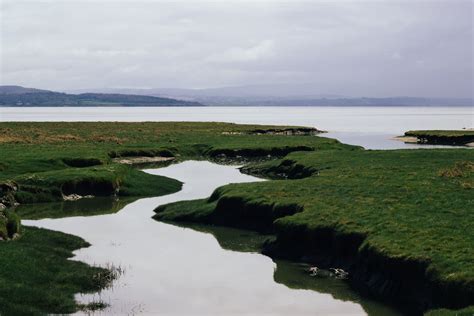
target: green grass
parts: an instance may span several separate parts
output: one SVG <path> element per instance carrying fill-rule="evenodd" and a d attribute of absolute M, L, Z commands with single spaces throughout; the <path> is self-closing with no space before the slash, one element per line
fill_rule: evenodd
<path fill-rule="evenodd" d="M 470 307 L 468 307 L 463 309 L 457 310 L 440 309 L 434 310 L 431 311 L 426 313 L 425 316 L 473 316 L 474 314 L 474 306 Z"/>
<path fill-rule="evenodd" d="M 331 231 L 336 236 L 352 236 L 363 241 L 358 248 L 358 253 L 371 253 L 383 258 L 393 260 L 401 265 L 405 263 L 419 263 L 424 267 L 424 278 L 434 284 L 462 290 L 466 293 L 474 293 L 474 254 L 471 250 L 474 242 L 474 151 L 462 149 L 432 149 L 424 150 L 368 151 L 361 150 L 302 152 L 290 154 L 282 160 L 247 166 L 247 172 L 282 178 L 300 174 L 306 178 L 228 185 L 217 189 L 209 199 L 174 203 L 157 208 L 157 219 L 204 222 L 259 229 L 274 229 L 279 236 L 309 236 Z M 286 214 L 281 209 L 290 210 L 289 205 L 295 210 Z M 302 168 L 307 171 L 299 174 Z"/>
<path fill-rule="evenodd" d="M 103 268 L 91 267 L 84 263 L 71 260 L 73 250 L 89 246 L 87 242 L 78 237 L 48 230 L 31 227 L 23 227 L 22 237 L 14 241 L 0 242 L 0 314 L 5 315 L 41 314 L 52 313 L 71 313 L 77 311 L 78 307 L 74 299 L 74 293 L 95 292 L 108 285 L 113 277 L 112 272 Z"/>
<path fill-rule="evenodd" d="M 176 180 L 146 174 L 136 169 L 115 163 L 112 159 L 117 156 L 156 155 L 174 156 L 177 161 L 196 159 L 238 160 L 244 156 L 252 158 L 253 162 L 244 168 L 246 172 L 281 179 L 264 182 L 228 185 L 218 189 L 210 199 L 176 203 L 160 208 L 157 217 L 168 220 L 208 222 L 277 232 L 278 240 L 295 233 L 307 236 L 323 231 L 362 242 L 357 249 L 358 253 L 371 254 L 405 264 L 419 263 L 423 268 L 423 277 L 430 283 L 474 294 L 474 256 L 471 250 L 474 240 L 474 203 L 473 197 L 474 179 L 474 155 L 471 150 L 457 149 L 400 150 L 392 151 L 367 151 L 355 146 L 344 145 L 335 140 L 311 136 L 255 135 L 256 130 L 277 128 L 270 126 L 238 125 L 223 123 L 146 123 L 0 123 L 0 181 L 15 181 L 19 188 L 15 198 L 25 202 L 60 201 L 63 194 L 71 193 L 105 195 L 119 194 L 132 198 L 139 195 L 157 195 L 178 190 L 180 185 Z M 49 208 L 25 215 L 31 218 L 65 216 L 64 209 Z M 268 159 L 283 158 L 256 164 L 262 158 Z"/>
<path fill-rule="evenodd" d="M 21 230 L 20 223 L 20 217 L 14 212 L 12 212 L 8 210 L 0 210 L 0 241 L 10 239 L 15 237 L 15 234 L 19 234 Z"/>
<path fill-rule="evenodd" d="M 116 212 L 126 203 L 141 196 L 158 196 L 178 191 L 182 187 L 180 182 L 169 178 L 147 174 L 135 168 L 116 163 L 113 158 L 127 156 L 158 156 L 175 157 L 176 161 L 191 159 L 237 159 L 244 154 L 256 159 L 285 154 L 297 150 L 349 149 L 353 147 L 342 144 L 335 140 L 309 136 L 255 135 L 254 130 L 271 129 L 275 127 L 216 123 L 0 123 L 0 181 L 7 190 L 0 192 L 0 200 L 10 206 L 15 201 L 22 203 L 14 214 L 33 219 L 100 214 L 104 212 Z M 80 308 L 73 300 L 73 294 L 86 291 L 97 291 L 106 284 L 96 282 L 97 273 L 108 273 L 102 269 L 90 267 L 82 263 L 68 260 L 72 250 L 88 245 L 85 241 L 75 237 L 50 231 L 26 227 L 21 239 L 0 244 L 0 314 L 45 313 L 64 313 L 73 312 Z M 106 210 L 94 204 L 95 199 L 85 199 L 72 203 L 63 201 L 63 196 L 69 194 L 92 195 L 110 200 L 111 208 Z M 88 306 L 89 310 L 103 306 L 100 302 L 92 306 Z M 0 222 L 0 232 L 6 229 L 6 222 Z M 24 203 L 35 203 L 26 208 Z M 112 196 L 121 197 L 117 202 Z"/>
<path fill-rule="evenodd" d="M 127 196 L 156 196 L 177 191 L 180 187 L 177 181 L 163 177 L 146 174 L 134 168 L 115 163 L 112 158 L 127 156 L 159 156 L 174 157 L 178 160 L 193 159 L 209 159 L 222 156 L 234 159 L 241 155 L 261 157 L 271 155 L 283 155 L 294 150 L 317 150 L 329 148 L 339 149 L 352 148 L 335 140 L 308 136 L 256 135 L 252 131 L 273 127 L 217 123 L 16 123 L 0 123 L 0 182 L 13 181 L 19 186 L 18 192 L 11 192 L 19 203 L 29 203 L 61 201 L 64 195 L 72 194 L 106 196 L 116 195 Z"/>

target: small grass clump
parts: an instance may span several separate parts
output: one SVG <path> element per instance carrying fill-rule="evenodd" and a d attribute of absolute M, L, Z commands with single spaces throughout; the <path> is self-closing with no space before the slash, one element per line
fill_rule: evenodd
<path fill-rule="evenodd" d="M 13 238 L 19 234 L 21 229 L 20 218 L 17 214 L 8 210 L 4 209 L 5 210 L 0 210 L 0 242 L 9 239 Z"/>

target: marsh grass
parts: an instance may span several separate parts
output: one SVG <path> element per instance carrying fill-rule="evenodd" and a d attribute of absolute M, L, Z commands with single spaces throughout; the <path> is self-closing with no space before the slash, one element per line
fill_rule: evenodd
<path fill-rule="evenodd" d="M 271 126 L 241 125 L 222 123 L 100 123 L 61 123 L 1 122 L 0 127 L 0 182 L 14 183 L 19 189 L 1 193 L 0 198 L 11 202 L 13 197 L 22 204 L 34 203 L 34 207 L 18 207 L 18 213 L 28 218 L 34 219 L 99 214 L 103 212 L 114 212 L 120 209 L 120 203 L 113 203 L 110 210 L 87 205 L 88 201 L 71 204 L 63 201 L 63 196 L 73 194 L 109 197 L 120 196 L 132 200 L 142 196 L 157 196 L 176 192 L 182 187 L 180 182 L 169 178 L 148 174 L 130 166 L 118 164 L 112 159 L 127 156 L 153 156 L 175 157 L 176 162 L 191 159 L 201 160 L 224 155 L 234 161 L 240 155 L 251 155 L 256 162 L 269 155 L 284 155 L 289 152 L 302 149 L 307 150 L 342 149 L 353 148 L 335 140 L 311 136 L 257 135 L 254 130 L 276 129 Z M 103 268 L 91 266 L 70 259 L 73 250 L 88 246 L 87 242 L 74 236 L 27 226 L 21 238 L 11 242 L 0 242 L 0 314 L 6 315 L 60 313 L 70 313 L 82 309 L 89 311 L 106 306 L 101 301 L 79 306 L 74 300 L 74 293 L 98 292 L 112 283 L 124 270 L 112 266 Z"/>
<path fill-rule="evenodd" d="M 75 293 L 86 293 L 95 292 L 107 286 L 120 274 L 115 269 L 97 267 L 91 267 L 84 263 L 69 259 L 73 256 L 72 251 L 80 248 L 89 246 L 89 244 L 80 238 L 62 233 L 33 227 L 23 227 L 23 235 L 15 241 L 0 242 L 0 303 L 0 314 L 5 315 L 39 314 L 54 313 L 71 313 L 78 310 L 74 297 Z"/>
<path fill-rule="evenodd" d="M 474 151 L 462 149 L 431 149 L 423 150 L 370 151 L 352 150 L 338 151 L 330 150 L 292 153 L 281 160 L 246 166 L 246 172 L 281 179 L 262 182 L 226 185 L 217 189 L 209 199 L 173 203 L 158 207 L 156 218 L 168 221 L 191 221 L 217 223 L 232 226 L 248 227 L 248 222 L 261 221 L 265 226 L 269 219 L 273 230 L 280 234 L 291 236 L 299 232 L 306 237 L 315 232 L 331 231 L 336 236 L 358 236 L 363 239 L 358 252 L 369 252 L 381 257 L 396 260 L 401 265 L 407 262 L 417 262 L 426 267 L 421 276 L 434 284 L 460 289 L 468 293 L 474 293 L 474 254 L 471 250 L 474 244 L 474 196 L 471 185 L 474 179 Z M 286 216 L 277 214 L 280 208 L 286 205 L 298 205 L 303 210 Z M 228 201 L 241 201 L 242 207 L 231 207 Z M 299 170 L 303 168 L 312 171 L 307 173 L 293 172 L 295 167 Z M 289 174 L 302 176 L 298 179 L 288 180 Z"/>

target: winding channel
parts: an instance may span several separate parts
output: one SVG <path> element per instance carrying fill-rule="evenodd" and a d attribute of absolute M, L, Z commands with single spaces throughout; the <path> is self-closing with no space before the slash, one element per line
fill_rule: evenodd
<path fill-rule="evenodd" d="M 111 305 L 96 314 L 191 315 L 336 315 L 396 314 L 391 309 L 380 304 L 361 298 L 350 290 L 343 281 L 316 279 L 309 277 L 294 263 L 282 262 L 276 263 L 270 258 L 257 253 L 241 252 L 223 249 L 212 234 L 155 221 L 151 218 L 154 208 L 162 204 L 178 201 L 208 197 L 215 188 L 229 183 L 262 181 L 257 178 L 242 174 L 236 167 L 219 165 L 203 161 L 188 161 L 163 168 L 144 170 L 149 173 L 178 179 L 184 183 L 182 190 L 176 193 L 160 197 L 140 199 L 127 205 L 117 213 L 84 217 L 73 217 L 22 221 L 26 225 L 36 226 L 64 232 L 82 237 L 93 246 L 76 251 L 73 259 L 95 265 L 119 267 L 125 271 L 114 283 L 112 287 L 95 294 L 78 294 L 76 300 L 85 303 L 101 300 Z M 319 288 L 328 290 L 318 291 L 311 287 L 313 283 Z"/>

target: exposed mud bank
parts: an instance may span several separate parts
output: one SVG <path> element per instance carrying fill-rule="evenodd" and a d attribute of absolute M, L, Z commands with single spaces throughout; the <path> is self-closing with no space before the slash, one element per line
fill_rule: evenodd
<path fill-rule="evenodd" d="M 60 188 L 61 188 L 62 195 L 69 196 L 67 195 L 77 194 L 83 196 L 91 195 L 100 196 L 109 196 L 114 195 L 118 193 L 120 188 L 120 180 L 98 179 L 81 179 L 77 181 L 68 181 L 62 184 Z"/>
<path fill-rule="evenodd" d="M 321 133 L 325 133 L 325 131 L 319 130 L 315 128 L 305 127 L 297 127 L 291 128 L 280 128 L 260 129 L 256 129 L 248 131 L 242 132 L 244 131 L 222 132 L 222 134 L 227 135 L 241 135 L 245 134 L 250 135 L 273 135 L 296 136 L 314 136 Z"/>
<path fill-rule="evenodd" d="M 114 158 L 113 160 L 114 162 L 129 165 L 138 166 L 161 163 L 170 162 L 176 158 L 172 157 L 163 157 L 159 156 L 155 157 L 137 156 L 136 157 L 132 157 Z"/>
<path fill-rule="evenodd" d="M 213 224 L 255 230 L 262 233 L 273 233 L 274 229 L 273 222 L 278 218 L 294 214 L 303 210 L 302 208 L 295 204 L 288 204 L 284 205 L 259 203 L 258 201 L 246 201 L 245 199 L 238 197 L 226 197 L 218 198 L 213 195 L 210 200 L 212 202 L 214 198 L 217 198 L 216 205 L 214 210 L 207 219 L 208 223 Z"/>
<path fill-rule="evenodd" d="M 298 205 L 288 204 L 284 205 L 276 204 L 266 204 L 255 201 L 248 201 L 240 197 L 222 196 L 219 190 L 216 190 L 210 198 L 202 200 L 180 202 L 162 205 L 158 207 L 154 210 L 156 214 L 153 218 L 157 220 L 200 223 L 253 230 L 266 234 L 273 233 L 274 228 L 273 223 L 278 218 L 294 214 L 303 210 Z M 173 212 L 176 208 L 179 212 Z"/>
<path fill-rule="evenodd" d="M 350 233 L 340 233 L 334 228 L 327 227 L 311 229 L 304 226 L 277 225 L 275 229 L 277 237 L 275 241 L 269 242 L 264 245 L 262 253 L 274 258 L 280 258 L 308 262 L 323 268 L 340 267 L 349 272 L 349 283 L 361 293 L 402 307 L 407 313 L 417 315 L 431 309 L 443 307 L 453 309 L 462 308 L 473 304 L 474 289 L 467 285 L 442 282 L 433 279 L 428 270 L 429 262 L 423 259 L 393 258 L 379 250 L 364 243 L 365 238 L 364 234 Z"/>
<path fill-rule="evenodd" d="M 101 160 L 96 158 L 83 158 L 78 157 L 74 158 L 64 158 L 62 159 L 63 163 L 70 167 L 74 167 L 79 168 L 95 166 L 103 164 Z"/>
<path fill-rule="evenodd" d="M 254 230 L 264 233 L 272 233 L 276 235 L 276 239 L 266 242 L 262 249 L 262 253 L 273 258 L 284 259 L 310 263 L 325 269 L 333 267 L 341 268 L 349 272 L 349 281 L 351 285 L 361 293 L 401 307 L 408 314 L 418 315 L 430 309 L 441 308 L 457 309 L 472 305 L 474 297 L 474 288 L 468 284 L 441 282 L 428 269 L 430 262 L 425 259 L 394 257 L 375 247 L 370 246 L 366 241 L 366 235 L 359 233 L 348 233 L 339 231 L 336 227 L 309 227 L 303 224 L 299 225 L 280 219 L 303 211 L 302 207 L 296 204 L 286 205 L 271 204 L 260 201 L 247 200 L 239 196 L 225 196 L 218 188 L 208 200 L 201 200 L 202 209 L 208 209 L 200 215 L 187 210 L 196 206 L 182 202 L 161 206 L 155 210 L 156 214 L 154 218 L 174 221 L 195 222 Z M 187 211 L 181 213 L 179 209 Z M 186 214 L 181 216 L 175 214 Z"/>
<path fill-rule="evenodd" d="M 215 161 L 219 163 L 228 161 L 230 162 L 234 162 L 238 161 L 242 162 L 255 161 L 261 161 L 284 157 L 288 154 L 292 152 L 301 151 L 312 151 L 315 149 L 313 147 L 305 146 L 282 146 L 284 147 L 264 148 L 253 148 L 231 149 L 211 149 L 204 154 L 209 157 L 213 161 Z"/>
<path fill-rule="evenodd" d="M 166 157 L 174 157 L 174 155 L 170 150 L 166 149 L 126 149 L 122 150 L 115 150 L 108 153 L 109 158 L 131 157 L 159 157 L 157 156 Z"/>
<path fill-rule="evenodd" d="M 276 135 L 297 136 L 313 136 L 322 133 L 326 132 L 315 128 L 308 128 L 300 127 L 302 128 L 298 128 L 266 129 L 256 129 L 249 132 L 249 134 L 260 135 Z"/>
<path fill-rule="evenodd" d="M 240 171 L 247 174 L 259 177 L 264 177 L 272 179 L 300 179 L 308 177 L 318 173 L 319 171 L 318 169 L 300 164 L 293 160 L 289 159 L 284 159 L 278 164 L 273 166 L 269 166 L 247 165 L 240 168 Z"/>

